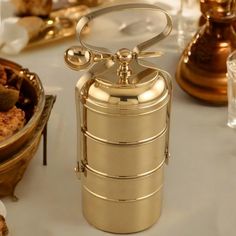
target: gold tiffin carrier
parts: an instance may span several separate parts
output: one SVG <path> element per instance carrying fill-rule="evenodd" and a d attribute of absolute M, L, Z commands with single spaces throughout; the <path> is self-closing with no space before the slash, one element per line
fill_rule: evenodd
<path fill-rule="evenodd" d="M 167 13 L 158 7 L 147 4 L 125 4 L 101 9 L 82 17 L 77 26 L 78 35 L 82 46 L 72 47 L 65 52 L 65 60 L 71 68 L 77 70 L 84 69 L 95 63 L 79 80 L 76 86 L 76 95 L 78 135 L 78 165 L 76 169 L 79 179 L 81 177 L 83 214 L 90 224 L 102 230 L 115 233 L 131 233 L 143 230 L 154 224 L 160 216 L 162 200 L 164 163 L 168 158 L 171 93 L 171 81 L 168 73 L 157 68 L 140 58 L 161 56 L 160 52 L 144 52 L 143 50 L 167 36 L 171 30 L 171 20 Z M 94 47 L 85 43 L 82 39 L 80 33 L 85 25 L 92 19 L 105 13 L 129 8 L 137 8 L 161 11 L 166 15 L 167 24 L 163 32 L 148 41 L 138 45 L 132 51 L 124 48 L 119 50 L 114 54 L 103 48 Z"/>

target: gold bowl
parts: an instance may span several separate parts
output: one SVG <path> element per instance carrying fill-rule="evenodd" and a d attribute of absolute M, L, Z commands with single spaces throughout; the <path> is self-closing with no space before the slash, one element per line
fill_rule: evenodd
<path fill-rule="evenodd" d="M 43 108 L 42 114 L 40 117 L 39 121 L 34 129 L 31 136 L 23 146 L 21 146 L 19 150 L 9 158 L 7 160 L 0 162 L 0 198 L 2 197 L 9 196 L 13 197 L 13 200 L 17 200 L 15 193 L 15 189 L 20 180 L 22 179 L 30 161 L 34 156 L 40 143 L 41 135 L 44 134 L 44 148 L 46 144 L 45 140 L 46 130 L 47 122 L 49 118 L 51 110 L 55 101 L 56 97 L 48 94 L 45 98 L 45 104 Z M 44 149 L 44 159 L 46 157 L 45 155 L 46 149 Z"/>
<path fill-rule="evenodd" d="M 15 189 L 15 188 L 18 183 L 22 178 L 27 167 L 30 161 L 34 155 L 38 147 L 40 140 L 41 134 L 37 134 L 34 138 L 27 143 L 25 147 L 16 154 L 14 155 L 8 160 L 4 162 L 0 163 L 0 197 L 10 196 L 14 197 L 15 200 L 16 198 L 14 193 Z"/>
<path fill-rule="evenodd" d="M 7 59 L 0 58 L 0 64 L 6 68 L 11 69 L 14 73 L 22 78 L 21 92 L 32 101 L 30 107 L 26 113 L 27 118 L 27 122 L 24 127 L 13 135 L 0 142 L 0 164 L 10 158 L 19 151 L 24 144 L 31 138 L 38 124 L 39 120 L 44 108 L 45 100 L 45 96 L 43 87 L 41 82 L 38 76 L 34 73 L 33 73 L 19 65 L 11 61 L 5 60 Z"/>

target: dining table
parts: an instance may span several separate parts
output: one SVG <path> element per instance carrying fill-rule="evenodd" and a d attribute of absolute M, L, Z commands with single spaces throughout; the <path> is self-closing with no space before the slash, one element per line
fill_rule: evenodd
<path fill-rule="evenodd" d="M 161 216 L 156 224 L 144 231 L 134 234 L 140 236 L 227 236 L 236 236 L 236 134 L 235 130 L 227 126 L 227 106 L 211 106 L 198 101 L 185 93 L 178 85 L 175 80 L 175 73 L 182 50 L 178 47 L 178 16 L 173 13 L 173 29 L 171 34 L 164 40 L 153 47 L 153 50 L 164 52 L 162 56 L 150 60 L 156 67 L 166 71 L 171 75 L 173 87 L 173 95 L 171 113 L 170 136 L 170 159 L 165 168 L 163 203 Z M 42 82 L 46 94 L 56 95 L 56 100 L 47 125 L 47 152 L 48 162 L 46 166 L 43 165 L 43 145 L 42 141 L 23 178 L 17 186 L 15 191 L 18 201 L 13 201 L 9 196 L 1 199 L 7 210 L 6 218 L 10 234 L 14 236 L 103 236 L 112 234 L 98 230 L 89 224 L 83 217 L 81 199 L 81 184 L 74 171 L 77 161 L 77 127 L 75 97 L 75 87 L 77 82 L 86 71 L 74 71 L 67 67 L 64 61 L 64 52 L 70 47 L 80 43 L 74 34 L 73 36 L 33 47 L 27 47 L 19 53 L 15 55 L 0 53 L 0 57 L 13 61 L 36 73 Z M 129 32 L 120 30 L 120 26 L 132 17 L 127 13 L 127 18 L 122 17 L 117 14 L 108 14 L 95 20 L 90 26 L 90 32 L 84 36 L 86 41 L 96 46 L 104 46 L 115 52 L 120 48 L 132 48 L 139 43 L 158 33 L 164 26 L 163 18 L 152 19 L 152 30 L 147 30 L 137 22 L 136 30 Z M 1 20 L 13 14 L 9 1 L 3 0 L 1 4 Z"/>

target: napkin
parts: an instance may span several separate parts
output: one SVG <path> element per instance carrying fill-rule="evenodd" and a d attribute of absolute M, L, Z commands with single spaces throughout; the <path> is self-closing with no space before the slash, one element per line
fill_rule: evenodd
<path fill-rule="evenodd" d="M 16 17 L 12 17 L 4 19 L 0 27 L 0 50 L 5 53 L 10 54 L 16 54 L 20 52 L 21 50 L 25 48 L 29 41 L 40 33 L 40 31 L 44 24 L 43 20 L 41 18 L 34 16 L 30 16 L 28 17 L 21 17 L 23 18 Z"/>

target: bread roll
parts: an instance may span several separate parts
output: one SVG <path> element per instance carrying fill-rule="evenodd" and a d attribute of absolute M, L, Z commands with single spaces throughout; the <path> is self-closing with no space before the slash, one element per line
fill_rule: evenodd
<path fill-rule="evenodd" d="M 0 142 L 11 136 L 24 127 L 26 121 L 25 118 L 25 113 L 22 109 L 14 107 L 9 110 L 5 112 L 1 112 L 0 110 Z"/>

